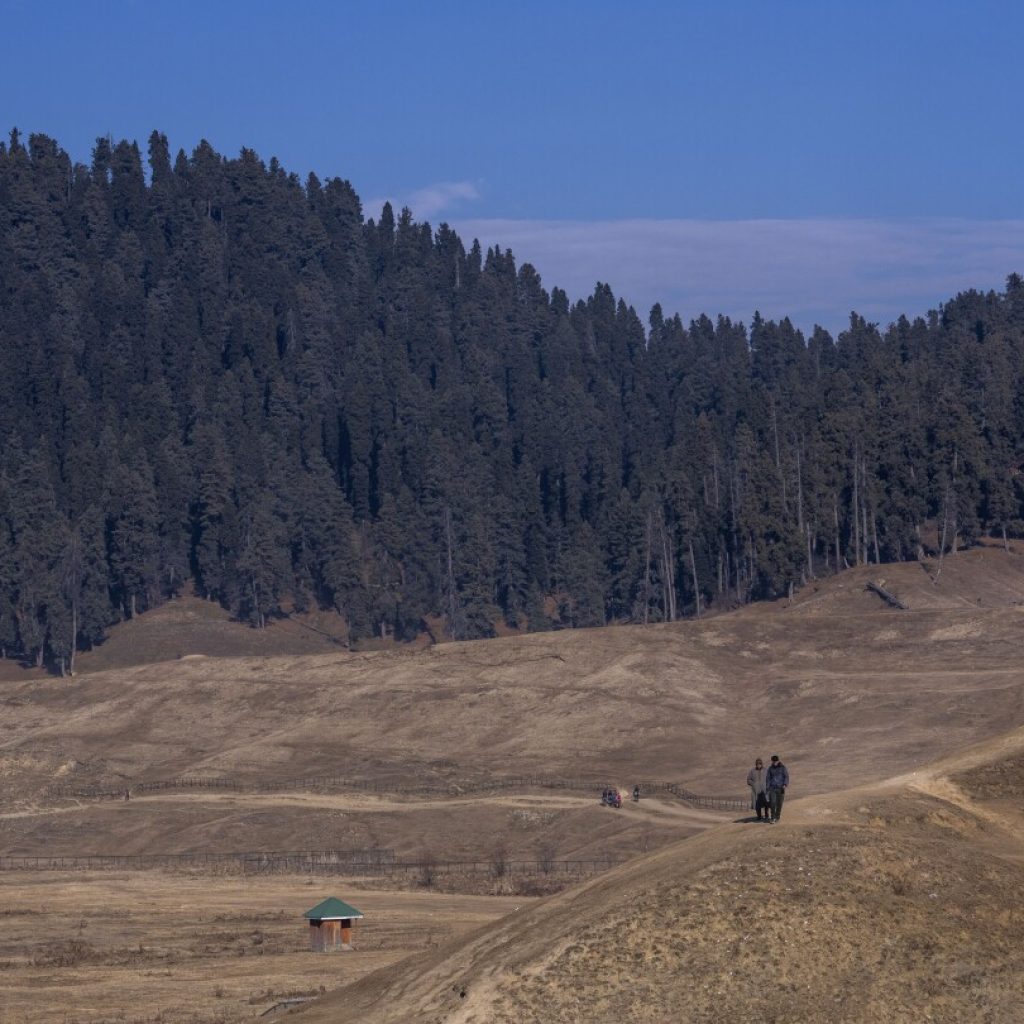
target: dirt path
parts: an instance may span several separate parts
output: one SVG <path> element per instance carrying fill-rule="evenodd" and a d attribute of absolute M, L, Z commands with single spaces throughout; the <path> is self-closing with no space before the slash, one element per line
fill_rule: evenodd
<path fill-rule="evenodd" d="M 954 776 L 1024 753 L 1024 729 L 1017 730 L 965 748 L 920 769 L 868 786 L 795 800 L 788 807 L 787 821 L 814 825 L 847 824 L 851 815 L 879 797 L 890 797 L 907 791 L 932 797 L 976 819 L 988 832 L 986 846 L 990 851 L 1015 860 L 1024 859 L 1024 815 L 1017 815 L 975 799 L 955 781 Z"/>
<path fill-rule="evenodd" d="M 99 806 L 129 814 L 138 806 L 163 805 L 214 806 L 235 809 L 285 807 L 347 811 L 359 813 L 414 813 L 423 811 L 481 806 L 528 810 L 576 810 L 592 807 L 598 802 L 590 796 L 515 795 L 484 797 L 457 797 L 421 800 L 399 799 L 361 794 L 328 794 L 292 793 L 257 794 L 213 793 L 152 793 L 135 797 L 129 801 L 85 802 L 59 807 L 35 807 L 0 813 L 0 820 L 36 818 L 89 812 Z M 652 820 L 703 828 L 722 824 L 724 815 L 657 798 L 646 798 L 637 803 L 629 803 L 611 813 L 635 820 Z"/>

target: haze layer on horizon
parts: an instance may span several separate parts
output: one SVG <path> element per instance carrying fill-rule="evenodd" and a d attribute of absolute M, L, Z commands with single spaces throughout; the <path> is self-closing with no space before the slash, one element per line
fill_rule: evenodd
<path fill-rule="evenodd" d="M 922 317 L 963 290 L 1001 290 L 1009 272 L 1024 273 L 1024 220 L 992 221 L 957 219 L 868 220 L 823 218 L 799 220 L 634 220 L 591 222 L 490 220 L 457 220 L 453 225 L 466 240 L 478 237 L 482 245 L 511 249 L 521 262 L 533 263 L 547 286 L 558 285 L 574 299 L 586 299 L 598 281 L 607 284 L 645 319 L 656 302 L 667 317 L 678 313 L 685 323 L 705 313 L 714 320 L 719 314 L 749 324 L 755 311 L 768 319 L 788 318 L 808 336 L 818 324 L 836 336 L 847 327 L 853 311 L 884 328 L 901 316 Z"/>
<path fill-rule="evenodd" d="M 654 301 L 681 315 L 788 316 L 806 332 L 816 323 L 840 330 L 852 309 L 883 325 L 900 314 L 920 315 L 964 288 L 1000 288 L 1008 273 L 1024 271 L 1017 98 L 1024 88 L 1018 41 L 1024 37 L 1024 7 L 1009 0 L 937 0 L 925 7 L 910 0 L 866 0 L 853 6 L 800 0 L 785 4 L 588 0 L 468 6 L 455 0 L 354 5 L 312 0 L 287 7 L 258 0 L 182 1 L 170 7 L 111 0 L 98 9 L 61 0 L 49 5 L 0 0 L 9 46 L 0 67 L 1 125 L 51 135 L 78 161 L 88 162 L 96 136 L 137 139 L 143 151 L 153 128 L 189 152 L 203 137 L 225 155 L 247 146 L 298 174 L 348 178 L 376 217 L 385 198 L 436 225 L 445 220 L 485 243 L 506 246 L 576 298 L 603 280 L 645 315 Z"/>

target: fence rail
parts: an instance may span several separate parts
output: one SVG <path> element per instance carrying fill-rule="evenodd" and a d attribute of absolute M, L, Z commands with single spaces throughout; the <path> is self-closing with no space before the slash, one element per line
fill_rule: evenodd
<path fill-rule="evenodd" d="M 457 874 L 490 877 L 556 876 L 585 877 L 608 869 L 621 862 L 619 858 L 511 860 L 497 859 L 471 861 L 422 859 L 414 860 L 397 860 L 391 850 L 369 850 L 365 851 L 324 851 L 97 855 L 0 855 L 0 871 L 132 870 L 183 867 L 202 869 L 231 867 L 247 874 L 270 873 L 311 873 L 387 877 L 420 877 Z"/>
<path fill-rule="evenodd" d="M 309 776 L 305 777 L 255 782 L 244 782 L 234 778 L 192 777 L 81 787 L 67 785 L 51 787 L 48 793 L 57 798 L 99 799 L 118 799 L 130 794 L 156 793 L 162 791 L 200 789 L 252 793 L 311 791 L 350 791 L 407 796 L 442 795 L 454 797 L 495 791 L 545 789 L 598 792 L 609 785 L 607 780 L 557 778 L 529 776 L 492 778 L 456 782 L 445 780 L 411 780 L 395 778 L 362 779 L 337 776 Z M 733 812 L 746 809 L 749 805 L 748 799 L 697 794 L 678 783 L 648 780 L 640 782 L 641 794 L 665 793 L 696 808 Z"/>

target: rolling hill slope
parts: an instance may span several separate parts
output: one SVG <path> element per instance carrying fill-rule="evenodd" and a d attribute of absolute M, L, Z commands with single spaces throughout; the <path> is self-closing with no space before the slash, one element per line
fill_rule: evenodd
<path fill-rule="evenodd" d="M 635 860 L 580 887 L 501 921 L 443 950 L 392 967 L 325 998 L 296 1016 L 309 1024 L 355 1018 L 377 1024 L 413 1020 L 433 1024 L 666 1022 L 834 1022 L 892 1024 L 924 1021 L 1009 1023 L 1018 1020 L 1024 981 L 1019 952 L 1024 930 L 1018 895 L 1024 880 L 1024 814 L 996 820 L 949 780 L 953 773 L 968 787 L 1007 761 L 1019 767 L 1024 748 L 1024 729 L 928 769 L 884 783 L 792 803 L 779 826 L 728 824 Z M 1022 797 L 1019 770 L 997 795 Z"/>
<path fill-rule="evenodd" d="M 948 556 L 938 579 L 918 565 L 863 567 L 811 586 L 788 601 L 682 623 L 534 635 L 416 649 L 350 652 L 322 639 L 248 630 L 187 601 L 127 624 L 74 680 L 25 675 L 0 683 L 0 854 L 154 853 L 387 847 L 401 857 L 488 858 L 499 845 L 509 857 L 610 857 L 626 863 L 448 945 L 392 965 L 312 1004 L 295 1019 L 445 1022 L 787 1022 L 1015 1024 L 1024 993 L 1019 953 L 1024 925 L 1017 903 L 1024 876 L 1024 604 L 1024 558 L 992 548 Z M 794 779 L 782 825 L 760 826 L 653 797 L 615 813 L 599 807 L 594 793 L 480 785 L 519 777 L 675 780 L 699 792 L 741 795 L 748 764 L 778 749 Z M 131 802 L 70 798 L 53 787 L 126 786 L 183 775 L 233 780 L 253 788 L 139 793 Z M 309 779 L 327 775 L 390 780 L 387 793 L 309 787 Z M 864 588 L 879 580 L 909 607 L 896 611 Z M 216 903 L 223 881 L 199 874 L 189 882 Z M 74 879 L 51 888 L 55 910 L 81 889 Z M 489 899 L 512 891 L 505 879 L 487 883 Z M 174 883 L 156 872 L 140 889 Z M 438 784 L 431 794 L 408 790 L 425 781 Z M 141 978 L 137 1006 L 151 1005 Z"/>
<path fill-rule="evenodd" d="M 110 835 L 109 813 L 90 804 L 75 808 L 81 824 L 69 834 L 73 814 L 51 822 L 51 786 L 127 785 L 187 774 L 269 784 L 321 775 L 470 784 L 484 779 L 528 776 L 606 779 L 627 787 L 639 779 L 675 780 L 698 792 L 740 795 L 752 756 L 780 750 L 794 774 L 794 796 L 886 778 L 1024 721 L 1024 558 L 981 548 L 947 559 L 937 587 L 917 564 L 861 568 L 810 588 L 792 601 L 694 622 L 543 634 L 407 650 L 353 653 L 335 648 L 314 653 L 220 658 L 206 622 L 196 635 L 175 608 L 174 648 L 188 655 L 196 645 L 209 655 L 87 672 L 72 680 L 28 678 L 0 684 L 4 729 L 0 745 L 5 810 L 35 816 L 0 820 L 0 850 L 30 852 L 59 843 L 98 843 Z M 133 807 L 133 847 L 237 849 L 280 846 L 306 810 L 204 801 L 199 793 L 187 803 L 155 800 Z M 466 807 L 434 836 L 424 821 L 407 843 L 397 829 L 351 805 L 317 821 L 317 841 L 328 845 L 383 840 L 401 847 L 449 843 L 479 811 Z M 911 606 L 896 611 L 863 589 L 866 581 L 880 577 Z M 240 636 L 223 645 L 229 655 L 255 631 L 234 625 Z M 566 846 L 580 851 L 591 821 Z M 158 629 L 143 618 L 126 630 Z M 161 827 L 141 827 L 148 812 Z M 124 657 L 133 647 L 115 636 Z M 270 647 L 274 633 L 257 638 Z"/>

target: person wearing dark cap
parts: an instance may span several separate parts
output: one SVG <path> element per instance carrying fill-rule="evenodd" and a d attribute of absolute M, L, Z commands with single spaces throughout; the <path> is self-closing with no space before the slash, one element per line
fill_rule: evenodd
<path fill-rule="evenodd" d="M 777 754 L 773 754 L 766 775 L 766 787 L 771 820 L 774 824 L 780 820 L 786 791 L 790 781 L 788 770 Z"/>

